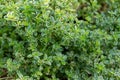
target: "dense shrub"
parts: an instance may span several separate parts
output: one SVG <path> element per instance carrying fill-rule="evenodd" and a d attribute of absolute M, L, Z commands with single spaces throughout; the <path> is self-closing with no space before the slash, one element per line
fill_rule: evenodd
<path fill-rule="evenodd" d="M 118 0 L 0 0 L 0 58 L 0 79 L 11 80 L 9 79 L 26 80 L 120 80 L 120 20 L 119 16 L 120 12 L 120 5 L 119 7 L 120 1 Z"/>

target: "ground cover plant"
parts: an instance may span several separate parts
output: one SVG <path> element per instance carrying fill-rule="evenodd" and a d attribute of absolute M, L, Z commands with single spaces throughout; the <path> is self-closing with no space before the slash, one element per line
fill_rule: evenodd
<path fill-rule="evenodd" d="M 120 80 L 120 5 L 119 7 L 120 1 L 118 0 L 0 0 L 0 80 Z"/>

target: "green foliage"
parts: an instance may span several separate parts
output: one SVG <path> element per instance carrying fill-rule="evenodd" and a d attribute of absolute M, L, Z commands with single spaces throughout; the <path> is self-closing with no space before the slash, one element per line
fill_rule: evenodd
<path fill-rule="evenodd" d="M 120 20 L 119 16 L 120 12 L 120 5 L 119 7 L 120 1 L 118 0 L 61 0 L 9 0 L 11 1 L 5 0 L 0 0 L 0 79 L 11 80 L 9 79 L 22 80 L 120 80 Z M 87 6 L 80 7 L 85 4 Z"/>

